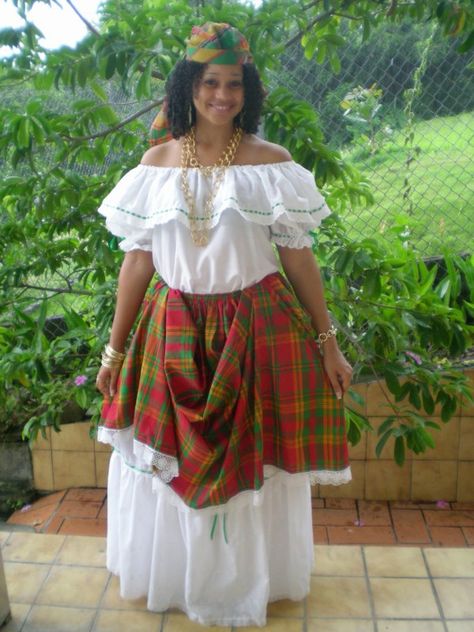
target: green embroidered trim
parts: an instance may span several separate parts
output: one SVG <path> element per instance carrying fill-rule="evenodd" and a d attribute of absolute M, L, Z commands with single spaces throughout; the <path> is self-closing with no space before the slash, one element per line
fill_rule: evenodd
<path fill-rule="evenodd" d="M 114 452 L 115 451 L 122 457 L 123 461 L 127 467 L 131 469 L 140 473 L 147 474 L 153 476 L 153 474 L 152 470 L 145 470 L 132 465 L 125 458 L 123 454 L 118 448 L 114 447 L 113 448 Z"/>
<path fill-rule="evenodd" d="M 283 206 L 287 212 L 291 213 L 308 214 L 316 213 L 323 209 L 327 204 L 323 201 L 321 205 L 314 209 L 303 210 L 299 209 L 290 209 L 285 207 L 284 203 L 280 202 L 273 204 L 270 211 L 261 211 L 254 209 L 238 209 L 243 213 L 251 215 L 252 214 L 268 217 L 273 215 L 273 211 L 279 206 Z M 150 215 L 142 215 L 115 205 L 103 203 L 103 206 L 117 210 L 125 214 L 142 219 L 150 219 L 156 216 L 169 214 L 176 211 L 188 217 L 188 213 L 186 210 L 179 207 L 173 207 L 166 209 L 156 211 Z M 237 198 L 229 197 L 223 202 L 232 201 L 238 205 Z M 209 219 L 212 219 L 220 215 L 220 212 L 214 212 Z M 197 217 L 196 220 L 204 221 L 207 219 L 202 217 Z"/>
<path fill-rule="evenodd" d="M 213 518 L 211 528 L 210 535 L 210 539 L 213 541 L 216 530 L 219 518 L 219 514 L 215 514 Z M 226 544 L 228 544 L 228 539 L 226 521 L 227 514 L 225 512 L 223 515 L 223 533 Z"/>

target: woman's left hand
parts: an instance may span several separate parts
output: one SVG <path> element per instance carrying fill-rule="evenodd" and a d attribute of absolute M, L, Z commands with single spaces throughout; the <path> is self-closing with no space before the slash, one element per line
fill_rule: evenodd
<path fill-rule="evenodd" d="M 345 358 L 344 356 L 337 346 L 333 346 L 326 343 L 323 349 L 323 366 L 328 376 L 337 398 L 341 399 L 344 394 L 350 386 L 352 375 L 352 368 Z"/>

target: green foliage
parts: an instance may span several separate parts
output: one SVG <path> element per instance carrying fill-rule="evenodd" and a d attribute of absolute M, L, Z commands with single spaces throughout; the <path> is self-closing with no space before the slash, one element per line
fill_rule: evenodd
<path fill-rule="evenodd" d="M 188 3 L 183 0 L 147 0 L 141 3 L 108 0 L 102 5 L 100 29 L 94 30 L 76 47 L 45 52 L 39 43 L 42 34 L 28 21 L 28 9 L 41 0 L 16 0 L 19 14 L 26 20 L 23 28 L 0 31 L 0 42 L 12 47 L 12 55 L 3 60 L 0 69 L 0 160 L 4 177 L 0 183 L 2 206 L 1 229 L 0 403 L 3 426 L 21 424 L 24 436 L 31 440 L 49 424 L 57 429 L 66 400 L 74 400 L 97 422 L 100 400 L 93 386 L 101 349 L 107 339 L 114 305 L 115 284 L 121 258 L 95 209 L 124 172 L 136 164 L 147 145 L 148 120 L 163 98 L 163 80 L 183 50 L 184 42 L 194 22 L 229 21 L 246 33 L 264 79 L 269 70 L 280 70 L 280 57 L 292 41 L 300 42 L 307 58 L 315 57 L 319 63 L 327 59 L 334 73 L 339 72 L 341 47 L 350 33 L 357 31 L 363 37 L 385 20 L 435 20 L 467 50 L 471 46 L 472 12 L 469 2 L 418 1 L 398 4 L 384 0 L 327 0 L 322 3 L 269 0 L 257 8 L 235 0 Z M 415 386 L 397 391 L 396 418 L 403 414 L 403 401 L 421 402 L 417 409 L 430 415 L 431 400 L 443 407 L 443 420 L 454 412 L 454 401 L 463 390 L 461 375 L 451 371 L 449 357 L 465 349 L 470 331 L 464 319 L 474 299 L 459 304 L 456 290 L 462 277 L 472 285 L 472 262 L 452 259 L 449 276 L 438 279 L 402 244 L 391 250 L 378 240 L 351 241 L 334 218 L 321 235 L 318 248 L 329 290 L 333 313 L 347 330 L 347 352 L 355 363 L 358 378 L 393 373 L 392 388 L 400 375 Z M 267 137 L 288 147 L 296 160 L 311 169 L 335 210 L 371 202 L 371 192 L 357 171 L 326 145 L 319 120 L 313 108 L 290 92 L 277 87 L 269 92 L 263 123 Z M 366 420 L 348 407 L 347 418 L 349 439 L 355 443 L 369 427 Z M 400 436 L 412 450 L 420 447 L 421 421 L 405 413 L 407 427 L 415 429 Z M 420 367 L 408 362 L 403 350 L 412 350 L 424 359 Z M 397 459 L 401 460 L 401 443 L 397 436 Z M 118 90 L 127 105 L 116 103 Z"/>

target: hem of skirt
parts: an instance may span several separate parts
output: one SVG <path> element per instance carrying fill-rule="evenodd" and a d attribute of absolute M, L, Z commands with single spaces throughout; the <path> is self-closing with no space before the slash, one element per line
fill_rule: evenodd
<path fill-rule="evenodd" d="M 121 458 L 123 464 L 129 469 L 145 476 L 152 477 L 153 481 L 152 490 L 156 493 L 167 493 L 169 501 L 175 506 L 179 508 L 185 507 L 191 511 L 201 511 L 205 509 L 218 510 L 220 506 L 224 511 L 238 499 L 250 498 L 256 506 L 260 503 L 263 486 L 258 489 L 246 489 L 239 492 L 220 505 L 212 505 L 199 509 L 188 506 L 184 502 L 168 484 L 173 478 L 179 475 L 179 471 L 177 459 L 158 452 L 137 440 L 133 436 L 133 426 L 122 429 L 111 429 L 101 426 L 98 430 L 97 441 L 111 445 Z M 324 470 L 296 472 L 289 472 L 272 464 L 264 464 L 264 483 L 276 478 L 281 479 L 289 476 L 292 484 L 304 484 L 308 479 L 311 485 L 331 485 L 338 486 L 348 483 L 353 479 L 350 465 L 341 470 Z"/>
<path fill-rule="evenodd" d="M 267 621 L 266 613 L 262 618 L 257 618 L 249 616 L 207 618 L 199 615 L 190 610 L 179 601 L 174 601 L 159 609 L 155 609 L 148 606 L 148 596 L 145 592 L 143 595 L 133 597 L 133 599 L 138 599 L 143 598 L 147 599 L 147 610 L 151 612 L 162 613 L 166 613 L 173 608 L 177 609 L 191 620 L 202 625 L 215 626 L 236 626 L 238 627 L 251 626 L 265 627 Z M 300 597 L 288 592 L 277 593 L 268 597 L 267 605 L 274 602 L 286 599 L 296 602 L 304 600 L 310 594 L 310 590 L 308 587 Z M 120 574 L 110 566 L 107 565 L 107 570 L 120 579 Z M 120 593 L 121 598 L 127 600 L 129 597 Z"/>

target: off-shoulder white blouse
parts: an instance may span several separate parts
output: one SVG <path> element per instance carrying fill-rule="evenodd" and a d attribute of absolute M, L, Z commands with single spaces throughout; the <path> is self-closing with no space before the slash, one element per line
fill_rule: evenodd
<path fill-rule="evenodd" d="M 198 247 L 192 242 L 189 224 L 189 212 L 181 186 L 181 168 L 140 165 L 125 174 L 100 205 L 99 212 L 106 217 L 106 225 L 110 232 L 123 239 L 119 246 L 125 251 L 140 249 L 152 251 L 155 268 L 169 287 L 192 293 L 221 293 L 239 290 L 252 285 L 279 268 L 273 244 L 294 248 L 311 247 L 312 241 L 311 233 L 330 212 L 309 171 L 292 160 L 278 163 L 255 165 L 234 165 L 227 168 L 224 178 L 214 199 L 212 216 L 209 224 L 210 238 L 207 247 Z M 204 204 L 209 195 L 210 181 L 197 169 L 188 169 L 188 180 L 195 197 L 196 212 L 202 216 Z"/>

